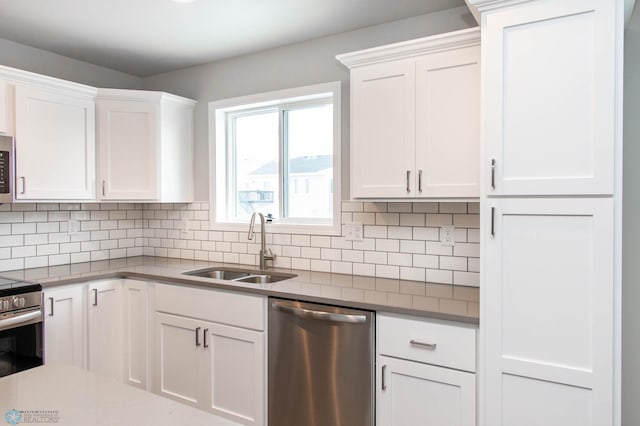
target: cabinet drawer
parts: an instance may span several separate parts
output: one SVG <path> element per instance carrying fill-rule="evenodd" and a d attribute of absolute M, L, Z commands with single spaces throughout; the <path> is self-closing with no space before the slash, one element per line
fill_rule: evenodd
<path fill-rule="evenodd" d="M 199 289 L 177 285 L 163 284 L 157 284 L 155 292 L 155 310 L 204 320 L 218 323 L 231 325 L 260 331 L 264 330 L 265 316 L 265 297 L 236 293 L 219 290 Z"/>
<path fill-rule="evenodd" d="M 400 358 L 473 372 L 476 370 L 476 329 L 470 326 L 464 325 L 458 326 L 432 322 L 421 319 L 378 314 L 378 349 L 380 354 Z"/>

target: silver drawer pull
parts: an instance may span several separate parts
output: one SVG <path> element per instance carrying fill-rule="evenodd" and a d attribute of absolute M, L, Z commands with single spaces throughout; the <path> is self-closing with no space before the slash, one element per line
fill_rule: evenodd
<path fill-rule="evenodd" d="M 437 345 L 436 343 L 424 342 L 419 341 L 412 339 L 411 338 L 410 343 L 410 344 L 416 346 L 427 349 L 431 350 L 435 350 Z"/>

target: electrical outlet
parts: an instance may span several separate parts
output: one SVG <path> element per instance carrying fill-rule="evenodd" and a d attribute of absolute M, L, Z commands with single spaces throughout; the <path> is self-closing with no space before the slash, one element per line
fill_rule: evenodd
<path fill-rule="evenodd" d="M 455 225 L 445 225 L 440 228 L 440 238 L 442 246 L 455 246 Z"/>
<path fill-rule="evenodd" d="M 70 220 L 68 221 L 67 222 L 67 234 L 70 235 L 75 235 L 79 233 L 80 231 L 80 222 L 77 220 Z"/>
<path fill-rule="evenodd" d="M 362 223 L 358 223 L 354 222 L 355 223 L 345 223 L 344 228 L 345 240 L 350 241 L 363 241 L 363 227 Z"/>

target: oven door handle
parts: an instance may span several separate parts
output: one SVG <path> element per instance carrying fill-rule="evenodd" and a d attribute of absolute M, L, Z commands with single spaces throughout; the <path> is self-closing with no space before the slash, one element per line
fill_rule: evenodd
<path fill-rule="evenodd" d="M 39 309 L 24 313 L 16 314 L 7 318 L 0 319 L 0 331 L 9 329 L 14 328 L 18 326 L 25 325 L 42 321 L 42 313 L 41 309 Z"/>

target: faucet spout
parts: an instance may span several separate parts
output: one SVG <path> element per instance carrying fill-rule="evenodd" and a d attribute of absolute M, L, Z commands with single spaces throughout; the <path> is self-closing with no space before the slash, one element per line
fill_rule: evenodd
<path fill-rule="evenodd" d="M 248 240 L 252 240 L 255 233 L 254 229 L 255 227 L 255 218 L 257 214 L 260 218 L 261 230 L 261 247 L 259 257 L 260 265 L 260 269 L 263 270 L 266 268 L 266 261 L 269 260 L 273 261 L 275 258 L 275 256 L 269 248 L 267 255 L 266 242 L 265 217 L 262 213 L 258 212 L 254 212 L 251 217 L 248 234 Z"/>

